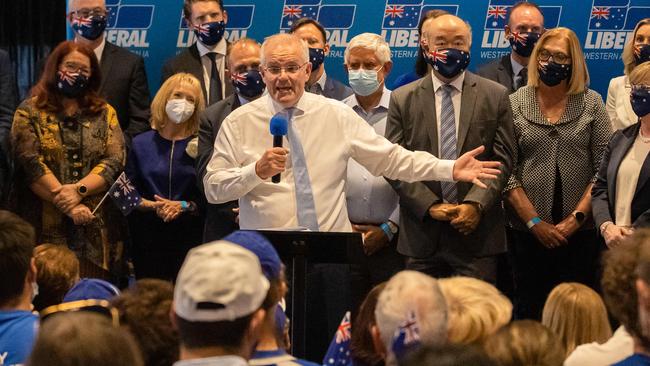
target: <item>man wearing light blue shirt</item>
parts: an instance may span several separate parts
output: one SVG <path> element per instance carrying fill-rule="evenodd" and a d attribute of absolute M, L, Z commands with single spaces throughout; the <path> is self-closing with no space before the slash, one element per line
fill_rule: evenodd
<path fill-rule="evenodd" d="M 355 262 L 352 266 L 352 284 L 353 308 L 357 308 L 368 291 L 374 286 L 389 279 L 392 275 L 404 268 L 404 259 L 396 250 L 396 246 L 399 218 L 399 207 L 397 194 L 383 177 L 375 177 L 353 158 L 348 163 L 346 193 L 348 215 L 354 231 L 361 232 L 363 239 L 363 247 L 355 251 Z M 371 33 L 364 33 L 352 38 L 344 54 L 345 65 L 354 94 L 342 101 L 350 107 L 373 128 L 378 135 L 384 136 L 391 92 L 385 86 L 385 80 L 392 67 L 390 47 L 381 36 Z"/>

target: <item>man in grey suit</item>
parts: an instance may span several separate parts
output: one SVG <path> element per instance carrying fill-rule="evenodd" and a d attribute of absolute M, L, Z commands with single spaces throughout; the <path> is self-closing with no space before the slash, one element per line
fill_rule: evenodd
<path fill-rule="evenodd" d="M 203 193 L 203 179 L 208 164 L 213 154 L 214 142 L 222 122 L 232 111 L 252 100 L 259 98 L 265 90 L 265 85 L 261 77 L 259 70 L 261 55 L 260 45 L 254 40 L 247 38 L 242 38 L 231 45 L 227 60 L 235 93 L 207 108 L 200 119 L 198 150 L 196 164 L 198 183 Z M 236 219 L 236 214 L 233 210 L 238 208 L 238 201 L 232 201 L 222 204 L 207 204 L 203 237 L 204 243 L 220 239 L 239 228 Z"/>
<path fill-rule="evenodd" d="M 326 32 L 323 26 L 315 20 L 308 18 L 302 18 L 293 23 L 290 33 L 294 34 L 302 39 L 308 44 L 310 61 L 312 64 L 312 71 L 305 87 L 306 91 L 341 101 L 353 94 L 352 89 L 335 79 L 327 75 L 325 71 L 324 60 L 329 53 L 330 47 L 326 39 Z"/>
<path fill-rule="evenodd" d="M 501 191 L 511 171 L 514 142 L 511 110 L 507 88 L 466 71 L 469 60 L 469 51 L 471 44 L 471 30 L 464 21 L 454 15 L 444 15 L 425 23 L 421 45 L 428 63 L 432 66 L 432 73 L 393 92 L 391 98 L 387 126 L 386 137 L 410 150 L 426 151 L 444 159 L 454 158 L 480 145 L 485 145 L 485 151 L 479 156 L 479 160 L 493 160 L 501 162 L 499 178 L 486 183 L 487 189 L 463 183 L 429 182 L 406 183 L 399 181 L 391 182 L 400 197 L 400 226 L 398 251 L 408 257 L 407 268 L 421 271 L 436 277 L 463 275 L 477 277 L 494 283 L 496 279 L 496 254 L 506 251 L 504 219 L 501 203 Z"/>
<path fill-rule="evenodd" d="M 539 6 L 531 2 L 527 2 L 521 1 L 509 9 L 508 23 L 505 27 L 505 34 L 510 43 L 513 51 L 479 68 L 477 73 L 481 76 L 497 82 L 509 89 L 512 92 L 516 91 L 518 88 L 527 84 L 527 68 L 530 56 L 536 42 L 544 31 L 544 18 Z"/>

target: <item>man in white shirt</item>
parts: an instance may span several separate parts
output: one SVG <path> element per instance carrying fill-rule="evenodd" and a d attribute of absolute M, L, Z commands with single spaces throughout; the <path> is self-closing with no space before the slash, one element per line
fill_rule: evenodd
<path fill-rule="evenodd" d="M 195 76 L 201 83 L 207 107 L 232 94 L 232 87 L 229 81 L 230 76 L 226 68 L 226 59 L 228 44 L 224 37 L 228 16 L 224 9 L 222 0 L 184 0 L 183 13 L 189 28 L 193 30 L 197 41 L 191 46 L 171 59 L 167 60 L 162 69 L 162 78 L 161 83 L 174 74 L 181 72 L 186 72 Z"/>
<path fill-rule="evenodd" d="M 206 198 L 210 203 L 223 203 L 238 198 L 240 202 L 240 228 L 247 229 L 305 227 L 318 231 L 351 231 L 352 227 L 348 218 L 344 192 L 348 159 L 353 158 L 372 173 L 406 181 L 428 180 L 465 181 L 486 187 L 479 179 L 497 178 L 499 163 L 478 161 L 473 157 L 483 152 L 483 146 L 473 150 L 455 160 L 440 160 L 425 152 L 410 152 L 376 134 L 372 128 L 352 110 L 342 103 L 310 93 L 305 93 L 305 84 L 311 72 L 308 47 L 300 38 L 290 34 L 279 34 L 267 38 L 262 47 L 262 71 L 268 94 L 237 109 L 224 120 L 215 142 L 214 152 L 204 179 Z M 283 146 L 292 146 L 290 155 L 286 147 L 272 147 L 272 138 L 269 132 L 269 120 L 278 113 L 288 117 L 288 138 L 284 139 Z M 272 183 L 270 177 L 281 173 L 281 183 Z M 300 184 L 294 184 L 294 171 L 299 172 L 296 180 Z"/>
<path fill-rule="evenodd" d="M 404 258 L 396 251 L 396 247 L 399 218 L 399 200 L 395 191 L 383 177 L 375 177 L 352 158 L 348 163 L 346 194 L 348 214 L 353 230 L 362 234 L 363 240 L 363 248 L 354 248 L 356 265 L 351 268 L 352 283 L 353 309 L 356 309 L 370 289 L 376 285 L 387 280 L 404 267 Z M 379 35 L 371 33 L 363 33 L 351 39 L 344 53 L 345 66 L 348 74 L 349 82 L 355 94 L 342 101 L 350 107 L 371 126 L 378 135 L 384 136 L 391 92 L 385 86 L 385 81 L 392 68 L 391 53 L 388 43 Z"/>

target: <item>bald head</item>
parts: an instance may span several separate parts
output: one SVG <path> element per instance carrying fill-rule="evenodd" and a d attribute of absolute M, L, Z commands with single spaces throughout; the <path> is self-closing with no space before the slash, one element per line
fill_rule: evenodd
<path fill-rule="evenodd" d="M 249 38 L 242 38 L 231 45 L 228 54 L 228 65 L 231 72 L 238 73 L 242 73 L 252 68 L 257 69 L 261 62 L 261 45 L 254 40 Z"/>
<path fill-rule="evenodd" d="M 429 20 L 423 24 L 423 34 L 422 41 L 423 45 L 431 50 L 439 48 L 455 48 L 468 51 L 471 46 L 471 28 L 467 23 L 457 16 L 449 14 L 446 14 Z"/>
<path fill-rule="evenodd" d="M 86 9 L 105 8 L 105 0 L 68 0 L 68 11 L 71 12 L 76 11 L 80 9 Z"/>
<path fill-rule="evenodd" d="M 309 49 L 307 43 L 297 36 L 293 34 L 281 33 L 282 34 L 277 34 L 267 37 L 264 42 L 261 49 L 262 55 L 262 64 L 264 64 L 268 54 L 280 48 L 289 52 L 295 52 L 301 58 L 302 62 L 309 62 Z"/>

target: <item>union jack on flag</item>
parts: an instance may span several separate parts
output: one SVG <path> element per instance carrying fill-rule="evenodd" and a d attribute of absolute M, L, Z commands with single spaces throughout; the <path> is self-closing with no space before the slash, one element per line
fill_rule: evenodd
<path fill-rule="evenodd" d="M 514 41 L 519 43 L 524 46 L 526 46 L 528 35 L 527 33 L 522 34 L 518 32 L 513 32 L 515 31 L 511 32 L 511 36 L 514 40 Z"/>
<path fill-rule="evenodd" d="M 283 9 L 283 16 L 286 17 L 295 18 L 299 18 L 302 12 L 301 8 L 303 7 L 298 5 L 292 6 L 287 6 L 285 5 Z"/>
<path fill-rule="evenodd" d="M 385 8 L 384 18 L 389 17 L 393 19 L 397 17 L 402 18 L 404 14 L 405 11 L 404 6 L 390 5 Z"/>
<path fill-rule="evenodd" d="M 79 16 L 74 16 L 71 22 L 72 24 L 73 25 L 77 25 L 85 27 L 90 27 L 92 24 L 92 19 L 88 18 L 78 17 Z"/>
<path fill-rule="evenodd" d="M 448 62 L 447 61 L 447 56 L 448 50 L 436 50 L 428 53 L 429 57 L 433 62 L 440 61 L 444 63 Z"/>
<path fill-rule="evenodd" d="M 66 81 L 68 84 L 73 85 L 80 73 L 76 72 L 69 72 L 65 70 L 59 70 L 61 82 L 62 81 Z"/>
<path fill-rule="evenodd" d="M 231 75 L 231 79 L 234 81 L 246 86 L 248 85 L 246 75 L 245 73 L 232 73 Z"/>
<path fill-rule="evenodd" d="M 200 25 L 196 25 L 196 29 L 201 35 L 205 36 L 209 36 L 210 34 L 210 30 L 209 26 L 205 26 L 202 24 L 198 24 Z"/>
<path fill-rule="evenodd" d="M 420 332 L 415 311 L 412 310 L 407 313 L 406 318 L 400 325 L 398 329 L 397 329 L 393 338 L 392 349 L 397 359 L 400 359 L 413 349 L 420 345 Z"/>
<path fill-rule="evenodd" d="M 602 19 L 609 19 L 610 13 L 610 7 L 593 7 L 592 10 L 591 14 L 591 18 Z"/>
<path fill-rule="evenodd" d="M 123 171 L 111 187 L 107 193 L 125 217 L 127 215 L 140 204 L 142 198 L 129 179 Z"/>
<path fill-rule="evenodd" d="M 489 6 L 487 13 L 487 17 L 490 18 L 494 17 L 493 18 L 497 19 L 501 18 L 502 19 L 506 19 L 506 16 L 508 11 L 506 6 L 500 6 L 496 5 L 498 6 Z"/>
<path fill-rule="evenodd" d="M 329 346 L 327 352 L 324 357 L 323 362 L 323 366 L 346 366 L 350 364 L 350 350 L 349 350 L 351 338 L 351 330 L 350 313 L 348 310 L 345 314 L 336 332 L 335 336 Z"/>
<path fill-rule="evenodd" d="M 622 30 L 628 28 L 632 30 L 635 24 L 641 19 L 647 17 L 648 13 L 648 6 L 630 6 L 631 0 L 593 0 L 589 17 L 589 30 L 594 30 L 598 31 L 607 30 Z M 626 22 L 631 23 L 626 25 Z"/>
<path fill-rule="evenodd" d="M 318 20 L 320 5 L 321 0 L 285 0 L 283 5 L 280 29 L 290 29 L 295 21 L 301 18 L 308 18 Z"/>

